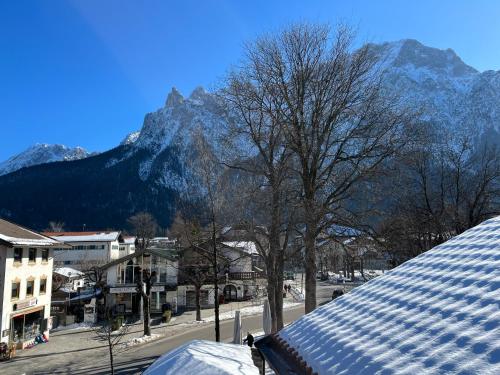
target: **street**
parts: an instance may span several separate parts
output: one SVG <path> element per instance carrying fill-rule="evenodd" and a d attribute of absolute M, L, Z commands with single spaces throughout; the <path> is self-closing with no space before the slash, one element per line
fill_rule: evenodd
<path fill-rule="evenodd" d="M 77 331 L 61 331 L 54 334 L 52 340 L 48 344 L 18 353 L 16 357 L 9 361 L 0 363 L 0 373 L 5 374 L 105 374 L 109 374 L 109 358 L 107 348 L 103 343 L 91 339 L 88 333 Z M 180 325 L 163 327 L 165 337 L 149 343 L 129 348 L 124 351 L 115 354 L 115 374 L 139 374 L 161 355 L 191 340 L 197 339 L 214 340 L 214 324 L 211 322 L 189 326 Z M 262 331 L 262 314 L 242 317 L 242 330 L 244 337 L 247 331 L 254 333 Z M 318 304 L 330 300 L 333 290 L 336 286 L 323 282 L 318 281 L 317 290 Z M 284 315 L 285 324 L 289 324 L 303 315 L 304 311 L 303 305 L 285 310 Z M 221 340 L 227 342 L 232 340 L 233 330 L 233 319 L 221 321 Z M 56 353 L 49 352 L 50 346 L 62 341 L 67 349 Z M 73 344 L 79 340 L 92 340 L 82 349 Z M 134 330 L 141 331 L 141 326 L 134 326 Z M 157 332 L 153 328 L 153 333 Z"/>

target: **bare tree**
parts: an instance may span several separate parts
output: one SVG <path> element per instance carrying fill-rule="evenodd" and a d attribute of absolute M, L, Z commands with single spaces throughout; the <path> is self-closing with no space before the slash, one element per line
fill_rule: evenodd
<path fill-rule="evenodd" d="M 142 269 L 137 280 L 137 293 L 141 296 L 143 303 L 143 308 L 144 324 L 143 324 L 145 336 L 151 336 L 150 317 L 150 311 L 151 291 L 154 281 L 156 277 L 156 272 L 146 269 Z"/>
<path fill-rule="evenodd" d="M 278 34 L 260 38 L 248 49 L 257 64 L 261 82 L 267 82 L 274 106 L 273 120 L 279 124 L 287 145 L 294 157 L 294 169 L 300 182 L 300 197 L 304 220 L 304 236 L 306 265 L 306 312 L 312 311 L 316 305 L 316 273 L 315 254 L 316 238 L 324 227 L 348 212 L 344 204 L 351 195 L 354 186 L 376 171 L 383 161 L 391 155 L 399 143 L 400 125 L 406 118 L 401 114 L 396 114 L 397 101 L 382 101 L 379 78 L 375 70 L 376 59 L 367 46 L 353 51 L 353 32 L 346 27 L 338 27 L 332 41 L 329 27 L 300 24 L 289 28 Z"/>
<path fill-rule="evenodd" d="M 150 213 L 142 212 L 129 217 L 128 222 L 132 228 L 132 233 L 137 237 L 136 241 L 137 247 L 137 256 L 142 255 L 149 245 L 150 241 L 155 235 L 158 228 L 156 221 Z M 144 335 L 151 336 L 150 321 L 150 311 L 151 289 L 154 280 L 156 276 L 155 272 L 151 272 L 147 269 L 142 269 L 137 282 L 137 293 L 141 296 L 142 300 L 144 331 Z"/>
<path fill-rule="evenodd" d="M 422 141 L 414 144 L 396 160 L 393 177 L 388 179 L 389 185 L 397 187 L 391 191 L 386 187 L 392 202 L 382 225 L 382 235 L 386 240 L 383 244 L 393 256 L 393 266 L 413 257 L 478 224 L 488 218 L 500 214 L 500 155 L 497 148 L 486 143 L 474 142 L 474 136 L 465 130 L 449 132 L 442 129 L 437 130 L 433 127 L 428 128 Z"/>
<path fill-rule="evenodd" d="M 98 340 L 106 343 L 108 348 L 111 374 L 114 375 L 114 356 L 116 351 L 116 347 L 121 343 L 123 339 L 126 335 L 128 331 L 128 325 L 123 325 L 119 327 L 115 326 L 115 321 L 111 315 L 109 311 L 107 311 L 104 319 L 99 322 L 98 325 L 93 328 L 93 331 L 96 335 Z"/>
<path fill-rule="evenodd" d="M 49 224 L 47 231 L 54 232 L 63 232 L 64 230 L 65 223 L 64 222 L 56 221 L 50 221 Z"/>
<path fill-rule="evenodd" d="M 283 128 L 278 115 L 279 109 L 285 103 L 282 97 L 275 95 L 274 88 L 265 71 L 266 67 L 262 65 L 263 57 L 259 55 L 253 46 L 249 45 L 246 50 L 245 62 L 243 66 L 229 74 L 225 88 L 221 90 L 222 98 L 226 104 L 230 115 L 235 117 L 234 121 L 229 121 L 228 140 L 234 153 L 229 154 L 230 160 L 226 163 L 230 167 L 254 175 L 254 178 L 243 179 L 242 184 L 254 183 L 246 188 L 247 193 L 245 200 L 241 199 L 247 206 L 257 205 L 262 212 L 258 215 L 260 222 L 248 218 L 248 209 L 242 208 L 238 222 L 245 222 L 248 232 L 253 235 L 253 239 L 266 266 L 267 288 L 272 320 L 272 332 L 283 328 L 283 287 L 284 253 L 287 246 L 290 223 L 288 213 L 294 209 L 289 200 L 291 193 L 287 182 L 290 178 L 290 165 L 291 154 L 283 135 Z"/>
<path fill-rule="evenodd" d="M 147 248 L 150 240 L 154 237 L 157 231 L 158 227 L 157 223 L 153 216 L 146 212 L 141 212 L 132 216 L 127 220 L 129 224 L 132 228 L 132 232 L 137 238 L 137 246 L 139 250 L 143 250 Z"/>
<path fill-rule="evenodd" d="M 227 181 L 224 174 L 225 170 L 213 145 L 209 144 L 199 128 L 192 135 L 192 144 L 190 157 L 187 159 L 191 161 L 190 168 L 191 172 L 185 193 L 185 202 L 191 202 L 192 206 L 183 208 L 190 218 L 191 222 L 196 224 L 187 238 L 198 249 L 208 256 L 212 270 L 212 275 L 218 275 L 220 268 L 219 260 L 220 256 L 219 249 L 221 244 L 218 239 L 225 225 L 223 211 L 225 209 Z M 219 282 L 218 277 L 214 276 L 213 281 L 214 294 L 215 334 L 216 341 L 220 341 L 219 298 Z M 200 244 L 210 244 L 210 251 L 205 247 L 200 246 Z"/>

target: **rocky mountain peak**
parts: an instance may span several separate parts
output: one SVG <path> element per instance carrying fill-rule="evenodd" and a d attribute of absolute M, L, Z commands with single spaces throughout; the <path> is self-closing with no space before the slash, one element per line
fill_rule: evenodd
<path fill-rule="evenodd" d="M 418 68 L 427 68 L 437 72 L 449 74 L 453 76 L 463 76 L 478 73 L 475 69 L 464 63 L 453 50 L 449 48 L 445 50 L 426 46 L 415 40 L 411 39 L 399 41 L 400 45 L 399 53 L 394 61 L 394 66 L 399 66 L 412 65 Z"/>
<path fill-rule="evenodd" d="M 167 99 L 165 105 L 168 108 L 172 108 L 177 106 L 183 103 L 184 99 L 184 98 L 180 92 L 174 87 L 172 87 L 172 91 L 168 94 Z"/>
<path fill-rule="evenodd" d="M 444 75 L 451 77 L 463 78 L 478 74 L 477 70 L 463 62 L 457 54 L 450 48 L 444 50 L 426 46 L 414 39 L 404 39 L 396 42 L 387 42 L 380 44 L 370 44 L 369 46 L 372 50 L 380 59 L 384 67 L 395 67 L 405 69 L 423 69 L 435 74 Z"/>

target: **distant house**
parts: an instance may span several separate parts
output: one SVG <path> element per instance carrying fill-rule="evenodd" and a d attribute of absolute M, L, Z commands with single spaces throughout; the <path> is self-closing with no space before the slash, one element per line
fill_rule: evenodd
<path fill-rule="evenodd" d="M 78 291 L 79 288 L 83 288 L 84 284 L 84 273 L 75 269 L 68 267 L 59 267 L 53 269 L 53 277 L 54 281 L 57 285 L 57 287 L 62 288 L 68 291 Z"/>
<path fill-rule="evenodd" d="M 422 254 L 304 316 L 283 329 L 256 342 L 257 346 L 276 373 L 286 374 L 500 374 L 500 216 L 489 220 Z"/>
<path fill-rule="evenodd" d="M 102 265 L 129 253 L 135 251 L 135 239 L 131 237 L 124 238 L 119 231 L 98 231 L 88 232 L 45 232 L 43 234 L 72 247 L 70 248 L 58 248 L 54 249 L 54 263 L 57 267 L 68 266 L 80 270 L 85 270 L 88 266 Z"/>
<path fill-rule="evenodd" d="M 67 246 L 58 241 L 7 221 L 0 219 L 0 305 L 1 309 L 0 324 L 1 342 L 15 342 L 19 348 L 24 348 L 34 342 L 37 337 L 43 334 L 48 338 L 50 327 L 50 311 L 52 286 L 53 248 L 63 248 Z"/>
<path fill-rule="evenodd" d="M 260 271 L 255 270 L 253 264 L 253 257 L 255 253 L 255 245 L 248 241 L 227 241 L 218 243 L 218 262 L 219 298 L 225 301 L 233 301 L 250 299 L 255 295 L 256 291 L 263 288 L 265 282 Z M 179 305 L 189 308 L 195 308 L 195 286 L 196 282 L 202 283 L 201 292 L 201 307 L 208 307 L 213 306 L 215 297 L 213 287 L 214 276 L 213 264 L 211 258 L 211 246 L 209 241 L 196 247 L 189 246 L 180 250 L 179 270 L 181 271 L 179 275 L 178 300 Z M 204 274 L 205 278 L 199 278 Z"/>
<path fill-rule="evenodd" d="M 136 237 L 134 236 L 122 236 L 123 240 L 124 241 L 119 243 L 119 257 L 124 257 L 122 256 L 128 255 L 134 252 L 135 252 L 136 246 Z"/>
<path fill-rule="evenodd" d="M 105 264 L 101 268 L 107 271 L 106 279 L 109 290 L 109 294 L 107 299 L 108 307 L 113 307 L 118 311 L 127 315 L 140 315 L 140 309 L 141 299 L 136 289 L 137 283 L 141 270 L 146 269 L 157 274 L 153 284 L 151 296 L 151 313 L 161 312 L 162 305 L 166 303 L 173 305 L 177 305 L 177 288 L 178 262 L 176 250 L 158 243 L 149 247 L 145 250 L 140 250 L 121 257 Z"/>

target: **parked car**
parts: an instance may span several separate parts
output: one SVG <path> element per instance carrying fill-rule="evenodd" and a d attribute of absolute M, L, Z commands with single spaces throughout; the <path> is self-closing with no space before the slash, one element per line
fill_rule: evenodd
<path fill-rule="evenodd" d="M 333 300 L 343 295 L 344 293 L 343 291 L 339 289 L 335 289 L 332 294 L 332 300 Z"/>
<path fill-rule="evenodd" d="M 293 272 L 289 271 L 285 271 L 284 274 L 284 280 L 295 280 L 295 276 Z"/>

